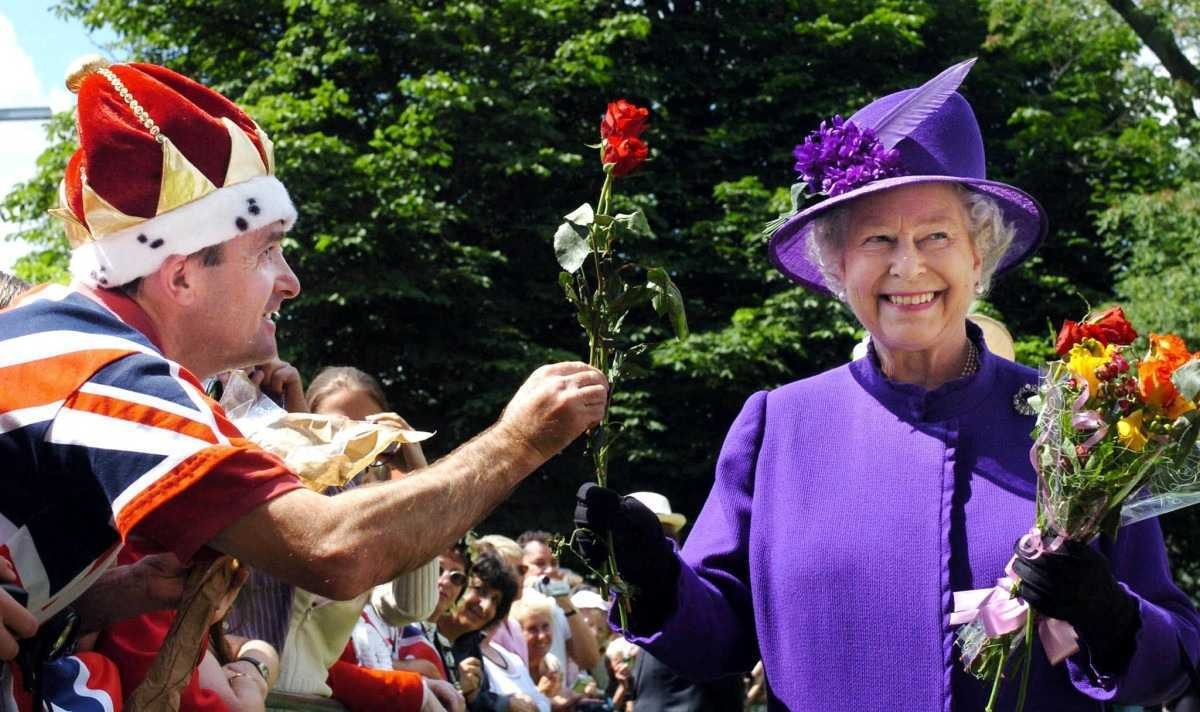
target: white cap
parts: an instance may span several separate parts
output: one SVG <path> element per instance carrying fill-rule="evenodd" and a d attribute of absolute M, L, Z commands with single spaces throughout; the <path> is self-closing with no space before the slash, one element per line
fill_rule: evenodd
<path fill-rule="evenodd" d="M 572 605 L 577 609 L 597 609 L 607 611 L 609 608 L 608 602 L 599 594 L 593 591 L 587 590 L 580 590 L 571 595 L 570 600 Z"/>
<path fill-rule="evenodd" d="M 684 515 L 672 511 L 669 501 L 665 496 L 655 492 L 644 491 L 632 493 L 629 496 L 639 501 L 658 516 L 661 523 L 681 530 L 688 520 Z"/>

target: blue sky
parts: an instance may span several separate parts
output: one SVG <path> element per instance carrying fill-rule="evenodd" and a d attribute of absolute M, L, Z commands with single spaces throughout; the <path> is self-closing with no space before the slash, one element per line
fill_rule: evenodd
<path fill-rule="evenodd" d="M 19 45 L 32 59 L 36 75 L 42 87 L 51 88 L 61 87 L 66 68 L 75 58 L 85 54 L 99 52 L 115 60 L 112 55 L 103 50 L 100 46 L 114 41 L 114 35 L 106 30 L 89 36 L 82 24 L 74 20 L 61 20 L 50 10 L 56 3 L 46 0 L 0 0 L 0 15 L 5 16 L 14 27 Z"/>
<path fill-rule="evenodd" d="M 101 32 L 90 36 L 79 22 L 61 20 L 50 11 L 53 2 L 38 0 L 0 0 L 0 68 L 0 107 L 49 106 L 56 111 L 70 109 L 74 102 L 62 83 L 66 69 L 78 56 L 99 52 L 115 59 L 98 46 L 113 41 L 112 32 Z M 14 185 L 33 177 L 36 167 L 36 159 L 46 145 L 43 128 L 38 122 L 0 122 L 0 196 L 7 194 Z M 15 259 L 28 250 L 23 244 L 0 239 L 0 270 L 7 270 Z M 0 221 L 0 237 L 9 234 L 13 227 Z"/>

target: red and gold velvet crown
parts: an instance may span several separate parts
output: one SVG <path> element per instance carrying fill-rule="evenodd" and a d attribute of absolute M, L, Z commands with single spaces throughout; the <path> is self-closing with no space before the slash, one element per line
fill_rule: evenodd
<path fill-rule="evenodd" d="M 81 59 L 67 76 L 67 88 L 78 94 L 77 127 L 81 146 L 70 160 L 60 190 L 60 206 L 49 213 L 63 220 L 72 246 L 71 271 L 73 278 L 96 287 L 116 287 L 155 271 L 170 254 L 188 254 L 278 221 L 288 230 L 297 214 L 284 186 L 274 175 L 273 143 L 246 113 L 222 95 L 164 67 L 145 63 L 111 64 L 99 57 Z"/>

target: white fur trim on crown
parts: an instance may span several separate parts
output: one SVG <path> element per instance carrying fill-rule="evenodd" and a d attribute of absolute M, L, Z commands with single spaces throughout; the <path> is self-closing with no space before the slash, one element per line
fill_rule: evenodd
<path fill-rule="evenodd" d="M 102 239 L 83 244 L 72 251 L 70 271 L 73 278 L 90 286 L 104 288 L 117 287 L 154 272 L 169 255 L 190 255 L 206 247 L 227 241 L 241 234 L 281 221 L 285 231 L 294 224 L 297 213 L 284 185 L 275 176 L 261 176 L 223 187 L 201 198 Z"/>

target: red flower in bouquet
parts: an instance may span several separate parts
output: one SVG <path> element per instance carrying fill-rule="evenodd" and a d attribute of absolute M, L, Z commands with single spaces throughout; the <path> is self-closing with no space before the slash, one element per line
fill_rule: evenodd
<path fill-rule="evenodd" d="M 1094 320 L 1089 320 L 1084 327 L 1087 335 L 1098 340 L 1103 344 L 1129 345 L 1137 338 L 1137 334 L 1130 323 L 1126 318 L 1121 307 L 1114 307 L 1107 310 Z"/>
<path fill-rule="evenodd" d="M 1191 360 L 1192 356 L 1183 340 L 1179 336 L 1171 334 L 1165 335 L 1150 334 L 1150 354 L 1138 364 L 1139 388 L 1140 394 L 1147 405 L 1158 409 L 1170 418 L 1174 418 L 1193 407 L 1191 402 L 1181 396 L 1172 380 L 1172 374 L 1181 366 Z"/>
<path fill-rule="evenodd" d="M 648 109 L 637 106 L 623 99 L 609 103 L 600 127 L 601 138 L 606 139 L 614 135 L 637 138 L 645 128 L 648 118 Z"/>
<path fill-rule="evenodd" d="M 1066 355 L 1073 346 L 1085 338 L 1092 338 L 1104 345 L 1114 344 L 1119 345 L 1128 345 L 1137 338 L 1137 334 L 1125 316 L 1121 307 L 1112 307 L 1095 318 L 1087 319 L 1081 323 L 1066 319 L 1058 335 L 1055 346 L 1056 353 L 1062 356 Z"/>

